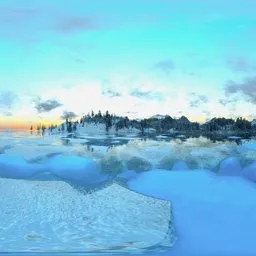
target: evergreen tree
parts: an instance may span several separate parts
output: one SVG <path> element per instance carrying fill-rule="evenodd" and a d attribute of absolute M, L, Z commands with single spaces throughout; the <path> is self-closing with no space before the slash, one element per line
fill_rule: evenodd
<path fill-rule="evenodd" d="M 42 135 L 46 134 L 45 133 L 46 128 L 43 124 L 42 126 Z"/>
<path fill-rule="evenodd" d="M 107 133 L 112 126 L 112 120 L 110 115 L 108 111 L 106 111 L 105 120 L 105 128 Z"/>
<path fill-rule="evenodd" d="M 148 124 L 147 126 L 147 121 L 148 120 L 144 119 L 140 122 L 140 124 L 142 135 L 144 135 L 145 128 L 147 128 Z"/>
<path fill-rule="evenodd" d="M 70 133 L 72 132 L 72 125 L 71 121 L 69 121 L 67 127 L 67 132 Z"/>
<path fill-rule="evenodd" d="M 77 125 L 76 121 L 73 125 L 73 131 L 76 131 L 77 129 Z"/>

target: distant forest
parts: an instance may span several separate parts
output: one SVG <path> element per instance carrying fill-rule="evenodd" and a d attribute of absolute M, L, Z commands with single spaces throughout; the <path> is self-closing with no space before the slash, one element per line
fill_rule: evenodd
<path fill-rule="evenodd" d="M 167 115 L 156 115 L 152 117 L 139 120 L 138 119 L 132 120 L 127 117 L 117 116 L 106 111 L 103 115 L 100 110 L 96 115 L 93 111 L 73 122 L 74 115 L 65 115 L 65 121 L 59 126 L 51 124 L 48 128 L 44 125 L 39 125 L 35 128 L 38 132 L 40 131 L 44 134 L 46 130 L 53 132 L 66 132 L 70 133 L 76 131 L 78 127 L 83 127 L 87 124 L 104 124 L 106 132 L 114 128 L 117 133 L 120 129 L 125 129 L 135 128 L 141 131 L 142 135 L 148 132 L 164 133 L 169 132 L 231 132 L 256 132 L 256 120 L 249 121 L 241 117 L 235 120 L 230 118 L 213 118 L 203 124 L 199 124 L 198 122 L 191 122 L 187 117 L 183 116 L 177 119 Z M 35 129 L 31 125 L 30 130 L 32 131 Z"/>

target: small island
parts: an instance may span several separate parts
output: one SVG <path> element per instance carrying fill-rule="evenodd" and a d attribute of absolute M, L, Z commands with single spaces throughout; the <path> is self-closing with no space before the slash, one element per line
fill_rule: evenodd
<path fill-rule="evenodd" d="M 235 120 L 234 119 L 221 117 L 217 118 L 215 117 L 204 123 L 192 122 L 185 116 L 181 116 L 180 118 L 173 118 L 168 115 L 161 115 L 157 114 L 149 118 L 139 119 L 130 119 L 126 116 L 118 116 L 114 114 L 110 114 L 107 110 L 104 114 L 99 110 L 97 114 L 93 111 L 85 115 L 76 120 L 76 117 L 73 112 L 65 112 L 62 117 L 65 121 L 59 125 L 49 125 L 48 128 L 43 124 L 37 125 L 36 131 L 44 136 L 46 131 L 50 133 L 48 134 L 82 132 L 81 131 L 88 132 L 114 134 L 126 134 L 135 133 L 139 136 L 143 136 L 151 134 L 161 135 L 182 133 L 183 134 L 198 136 L 203 135 L 215 135 L 230 136 L 234 138 L 237 136 L 246 135 L 251 136 L 256 134 L 256 120 L 248 121 L 247 119 L 240 117 Z M 31 132 L 35 131 L 32 125 L 30 128 Z"/>

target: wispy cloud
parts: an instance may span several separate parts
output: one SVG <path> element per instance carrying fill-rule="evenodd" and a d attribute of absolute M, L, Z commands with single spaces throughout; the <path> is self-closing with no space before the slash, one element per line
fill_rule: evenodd
<path fill-rule="evenodd" d="M 197 107 L 203 103 L 207 103 L 208 101 L 208 97 L 204 95 L 199 95 L 194 93 L 190 94 L 192 95 L 192 99 L 189 104 L 191 108 L 192 107 Z"/>
<path fill-rule="evenodd" d="M 119 92 L 115 91 L 111 89 L 105 89 L 107 90 L 103 90 L 102 94 L 111 98 L 118 97 L 119 97 L 123 95 Z"/>
<path fill-rule="evenodd" d="M 125 113 L 130 114 L 137 114 L 139 112 L 132 111 L 128 111 Z"/>
<path fill-rule="evenodd" d="M 251 78 L 247 78 L 242 82 L 240 82 L 228 81 L 225 86 L 225 92 L 227 96 L 228 96 L 239 93 L 246 97 L 246 99 L 250 101 L 251 103 L 256 104 L 256 77 L 249 77 Z"/>
<path fill-rule="evenodd" d="M 23 8 L 0 8 L 0 18 L 1 22 L 15 22 L 25 18 L 28 18 L 38 13 L 38 11 L 37 9 Z"/>
<path fill-rule="evenodd" d="M 219 99 L 218 101 L 221 105 L 226 106 L 229 104 L 233 103 L 237 101 L 236 99 L 229 99 L 225 98 L 227 99 Z"/>
<path fill-rule="evenodd" d="M 17 101 L 18 101 L 18 97 L 14 92 L 10 91 L 3 91 L 5 92 L 0 92 L 0 108 L 4 108 L 8 109 L 12 108 Z"/>
<path fill-rule="evenodd" d="M 36 9 L 28 8 L 0 8 L 0 37 L 25 42 L 36 42 L 46 35 L 43 31 L 53 31 L 57 34 L 64 34 L 71 33 L 79 31 L 99 29 L 100 25 L 97 23 L 96 19 L 89 17 L 90 14 L 84 15 L 71 10 L 67 13 L 65 13 L 59 9 L 55 10 L 47 6 L 40 8 Z"/>
<path fill-rule="evenodd" d="M 153 100 L 159 100 L 163 99 L 163 95 L 159 92 L 149 91 L 144 91 L 137 89 L 135 89 L 130 92 L 130 96 L 133 96 L 139 98 L 143 98 Z"/>
<path fill-rule="evenodd" d="M 100 25 L 96 25 L 94 20 L 87 17 L 65 17 L 58 20 L 56 25 L 53 25 L 52 29 L 63 33 L 68 33 L 73 32 L 79 30 L 91 30 L 98 29 Z"/>
<path fill-rule="evenodd" d="M 172 70 L 176 68 L 176 67 L 173 61 L 171 60 L 164 60 L 157 62 L 153 67 L 153 69 L 159 70 L 165 73 L 169 74 Z"/>
<path fill-rule="evenodd" d="M 38 112 L 38 113 L 49 112 L 63 105 L 58 101 L 56 100 L 48 100 L 44 101 L 38 100 L 36 103 L 35 107 Z"/>
<path fill-rule="evenodd" d="M 206 117 L 210 117 L 211 113 L 211 112 L 207 110 L 203 110 L 202 113 L 205 114 Z"/>
<path fill-rule="evenodd" d="M 13 116 L 13 113 L 9 111 L 7 111 L 3 114 L 6 116 Z"/>
<path fill-rule="evenodd" d="M 231 58 L 227 60 L 227 65 L 229 68 L 235 72 L 249 72 L 256 71 L 256 64 L 253 64 L 249 62 L 246 58 L 241 57 L 237 57 L 235 58 Z"/>

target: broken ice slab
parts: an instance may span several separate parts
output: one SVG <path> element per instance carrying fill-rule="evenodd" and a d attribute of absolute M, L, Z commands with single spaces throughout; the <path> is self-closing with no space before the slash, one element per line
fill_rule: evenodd
<path fill-rule="evenodd" d="M 105 253 L 123 252 L 141 253 L 149 251 L 162 251 L 169 250 L 174 244 L 176 239 L 172 217 L 171 204 L 170 202 L 138 194 L 123 187 L 116 183 L 111 184 L 104 188 L 88 193 L 78 189 L 62 181 L 53 181 L 17 180 L 0 178 L 0 252 L 77 252 L 92 253 L 96 252 Z"/>

